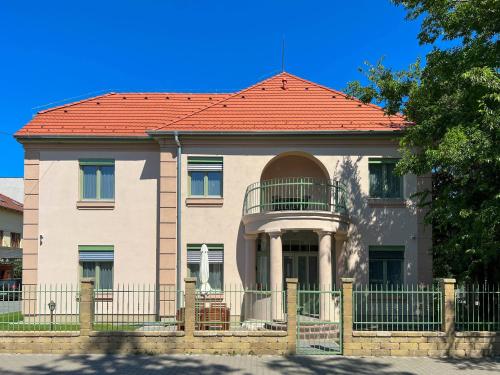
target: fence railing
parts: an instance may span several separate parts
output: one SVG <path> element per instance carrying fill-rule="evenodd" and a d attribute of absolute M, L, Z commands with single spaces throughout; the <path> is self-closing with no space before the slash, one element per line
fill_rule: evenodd
<path fill-rule="evenodd" d="M 392 286 L 388 285 L 370 285 L 368 286 L 355 286 L 353 290 L 353 328 L 357 330 L 380 331 L 440 331 L 442 324 L 442 292 L 439 286 L 407 285 Z"/>
<path fill-rule="evenodd" d="M 281 290 L 271 290 L 245 289 L 241 287 L 230 286 L 226 285 L 223 291 L 214 291 L 205 294 L 197 291 L 195 302 L 195 329 L 200 330 L 243 330 L 247 331 L 262 330 L 286 330 L 286 298 L 285 291 Z"/>
<path fill-rule="evenodd" d="M 500 286 L 484 285 L 465 285 L 458 287 L 455 291 L 455 329 L 459 331 L 500 331 Z"/>
<path fill-rule="evenodd" d="M 79 330 L 79 287 L 75 285 L 23 285 L 17 282 L 0 283 L 0 331 L 70 331 Z"/>
<path fill-rule="evenodd" d="M 119 285 L 112 290 L 94 290 L 94 319 L 93 326 L 96 331 L 176 331 L 182 328 L 184 320 L 182 310 L 184 306 L 184 294 L 169 286 L 141 285 Z M 177 304 L 177 299 L 180 295 L 180 300 Z"/>
<path fill-rule="evenodd" d="M 326 211 L 331 212 L 346 213 L 347 210 L 346 201 L 347 203 L 345 186 L 338 181 L 334 180 L 324 180 L 307 177 L 296 177 L 292 178 L 278 178 L 254 183 L 248 186 L 245 194 L 243 215 L 276 211 Z"/>

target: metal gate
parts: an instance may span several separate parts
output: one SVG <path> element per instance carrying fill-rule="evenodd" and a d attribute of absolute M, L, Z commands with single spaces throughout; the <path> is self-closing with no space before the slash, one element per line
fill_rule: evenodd
<path fill-rule="evenodd" d="M 323 291 L 315 290 L 299 290 L 297 298 L 297 354 L 321 355 L 328 354 L 342 354 L 342 294 L 340 290 Z"/>

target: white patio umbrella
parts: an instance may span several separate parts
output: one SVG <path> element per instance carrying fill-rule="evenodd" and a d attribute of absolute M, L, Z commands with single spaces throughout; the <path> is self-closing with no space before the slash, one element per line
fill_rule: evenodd
<path fill-rule="evenodd" d="M 199 276 L 201 285 L 200 287 L 202 294 L 207 294 L 211 291 L 211 287 L 209 283 L 209 268 L 208 251 L 208 247 L 203 243 L 200 250 L 200 263 Z"/>

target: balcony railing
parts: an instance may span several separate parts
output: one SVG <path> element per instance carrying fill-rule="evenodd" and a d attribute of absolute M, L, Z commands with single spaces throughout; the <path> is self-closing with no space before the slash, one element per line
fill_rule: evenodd
<path fill-rule="evenodd" d="M 246 191 L 243 210 L 243 215 L 259 213 L 279 211 L 316 211 L 333 212 L 343 214 L 347 212 L 346 201 L 346 191 L 345 186 L 338 181 L 332 180 L 324 180 L 307 177 L 296 177 L 292 178 L 278 178 L 259 182 L 249 185 Z"/>

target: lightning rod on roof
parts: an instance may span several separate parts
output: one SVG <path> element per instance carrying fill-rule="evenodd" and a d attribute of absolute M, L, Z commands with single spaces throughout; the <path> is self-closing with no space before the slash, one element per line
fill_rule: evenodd
<path fill-rule="evenodd" d="M 283 35 L 282 42 L 282 62 L 281 71 L 284 72 L 284 67 L 285 61 L 284 63 L 285 55 L 285 39 Z"/>

